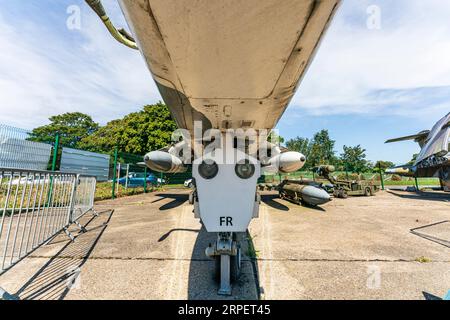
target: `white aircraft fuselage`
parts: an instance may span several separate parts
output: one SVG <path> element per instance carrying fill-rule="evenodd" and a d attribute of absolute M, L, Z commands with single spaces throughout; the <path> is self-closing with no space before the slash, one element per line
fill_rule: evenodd
<path fill-rule="evenodd" d="M 214 128 L 223 130 L 233 128 L 271 129 L 275 127 L 295 92 L 311 61 L 323 35 L 339 4 L 339 0 L 192 0 L 119 0 L 123 11 L 141 52 L 164 100 L 168 106 L 179 128 L 193 130 L 194 121 L 201 121 L 204 129 Z"/>
<path fill-rule="evenodd" d="M 230 280 L 236 277 L 240 268 L 240 240 L 252 219 L 258 216 L 260 197 L 256 190 L 256 184 L 263 167 L 273 167 L 284 173 L 296 171 L 304 165 L 306 157 L 296 152 L 281 152 L 280 148 L 268 142 L 266 136 L 255 149 L 256 140 L 243 138 L 241 144 L 237 142 L 238 130 L 254 131 L 258 135 L 275 127 L 297 89 L 341 0 L 119 0 L 122 9 L 133 36 L 118 32 L 111 24 L 103 8 L 99 6 L 99 0 L 86 0 L 102 19 L 110 32 L 118 41 L 141 52 L 163 98 L 179 128 L 188 133 L 189 138 L 177 143 L 166 150 L 152 151 L 144 157 L 145 162 L 151 169 L 163 172 L 185 172 L 187 163 L 192 164 L 193 181 L 195 188 L 191 195 L 195 216 L 200 218 L 207 231 L 218 233 L 217 242 L 206 249 L 207 256 L 218 259 L 221 277 L 219 294 L 231 294 Z M 204 152 L 195 152 L 195 144 L 204 147 Z M 194 144 L 194 152 L 186 151 L 185 146 Z M 197 125 L 201 125 L 200 140 L 197 136 Z M 211 129 L 219 136 L 213 136 Z"/>

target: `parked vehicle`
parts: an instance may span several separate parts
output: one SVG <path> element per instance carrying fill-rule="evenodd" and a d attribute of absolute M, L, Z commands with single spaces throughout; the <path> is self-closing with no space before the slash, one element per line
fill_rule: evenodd
<path fill-rule="evenodd" d="M 159 186 L 160 185 L 165 183 L 165 180 L 157 177 L 153 174 L 152 173 L 148 174 L 146 178 L 145 179 L 144 173 L 129 173 L 128 178 L 126 177 L 121 177 L 118 181 L 119 184 L 124 186 L 126 185 L 131 188 L 136 187 L 140 187 L 144 185 L 144 178 L 146 181 L 147 185 Z"/>
<path fill-rule="evenodd" d="M 185 179 L 184 186 L 188 188 L 192 188 L 193 186 L 193 179 L 191 178 L 186 180 Z"/>
<path fill-rule="evenodd" d="M 334 197 L 341 198 L 346 198 L 349 196 L 374 196 L 376 192 L 380 191 L 380 186 L 378 182 L 372 181 L 365 181 L 343 180 L 339 180 L 335 178 L 332 174 L 335 170 L 334 166 L 320 166 L 314 169 L 318 175 L 323 177 L 327 179 L 333 186 L 333 188 L 327 191 L 333 193 Z"/>

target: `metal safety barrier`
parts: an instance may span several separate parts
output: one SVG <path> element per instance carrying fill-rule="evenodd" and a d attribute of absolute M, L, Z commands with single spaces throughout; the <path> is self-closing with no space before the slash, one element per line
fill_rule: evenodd
<path fill-rule="evenodd" d="M 73 239 L 67 229 L 70 224 L 75 223 L 87 212 L 93 209 L 94 196 L 96 183 L 95 177 L 83 176 L 71 173 L 66 173 L 31 170 L 24 170 L 5 168 L 0 168 L 0 275 L 10 268 L 33 251 L 62 231 L 65 231 Z"/>
<path fill-rule="evenodd" d="M 75 190 L 73 208 L 70 218 L 70 223 L 76 222 L 80 218 L 87 212 L 93 209 L 94 203 L 94 198 L 96 186 L 96 177 L 90 176 L 78 176 L 78 182 Z"/>

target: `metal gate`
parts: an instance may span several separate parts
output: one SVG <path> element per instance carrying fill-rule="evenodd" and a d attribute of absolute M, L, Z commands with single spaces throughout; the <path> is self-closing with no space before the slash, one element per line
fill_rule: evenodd
<path fill-rule="evenodd" d="M 0 275 L 10 268 L 37 248 L 62 231 L 67 231 L 67 227 L 93 208 L 96 181 L 95 177 L 83 176 L 71 173 L 66 173 L 43 171 L 0 168 Z"/>

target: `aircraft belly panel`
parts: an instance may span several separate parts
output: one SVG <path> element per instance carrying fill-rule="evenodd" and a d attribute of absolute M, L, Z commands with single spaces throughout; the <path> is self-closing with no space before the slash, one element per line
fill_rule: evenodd
<path fill-rule="evenodd" d="M 263 99 L 271 94 L 286 62 L 289 57 L 308 18 L 312 0 L 301 1 L 257 0 L 228 0 L 206 0 L 202 1 L 182 0 L 173 1 L 161 0 L 151 0 L 150 5 L 186 95 L 190 98 L 225 98 L 248 99 Z"/>
<path fill-rule="evenodd" d="M 121 5 L 133 34 L 162 95 L 177 123 L 182 128 L 192 129 L 193 121 L 199 120 L 212 127 L 221 129 L 242 127 L 242 123 L 257 129 L 270 129 L 275 126 L 293 95 L 340 0 L 226 0 L 121 0 Z"/>

